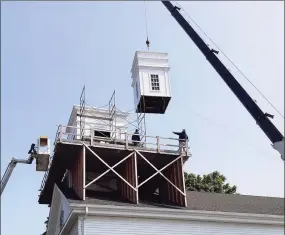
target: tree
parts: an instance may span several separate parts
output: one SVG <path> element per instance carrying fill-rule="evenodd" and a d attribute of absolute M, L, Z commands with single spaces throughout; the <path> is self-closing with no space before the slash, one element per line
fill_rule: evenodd
<path fill-rule="evenodd" d="M 226 181 L 226 177 L 218 172 L 219 171 L 214 171 L 214 172 L 207 175 L 199 176 L 201 175 L 196 175 L 192 173 L 188 173 L 184 172 L 186 190 L 189 191 L 197 191 L 217 193 L 231 194 L 235 194 L 237 189 L 238 188 L 234 185 L 235 186 L 230 186 L 229 183 L 225 183 Z"/>

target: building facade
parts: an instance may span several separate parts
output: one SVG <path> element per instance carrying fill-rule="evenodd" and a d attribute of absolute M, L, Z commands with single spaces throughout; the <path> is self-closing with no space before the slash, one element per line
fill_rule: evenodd
<path fill-rule="evenodd" d="M 158 235 L 174 234 L 208 235 L 220 234 L 227 235 L 239 235 L 243 234 L 252 235 L 284 235 L 284 198 L 272 198 L 238 195 L 231 195 L 191 192 L 187 192 L 188 208 L 180 208 L 152 203 L 146 203 L 134 204 L 116 201 L 108 199 L 88 198 L 84 201 L 74 199 L 68 191 L 62 190 L 55 185 L 51 207 L 47 231 L 47 235 L 92 235 L 113 234 L 111 235 L 128 234 L 137 235 L 141 234 Z"/>

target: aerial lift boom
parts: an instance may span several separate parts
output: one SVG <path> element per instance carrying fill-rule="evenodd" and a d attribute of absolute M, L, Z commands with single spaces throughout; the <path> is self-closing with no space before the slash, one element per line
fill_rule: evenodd
<path fill-rule="evenodd" d="M 4 190 L 14 169 L 17 164 L 17 163 L 30 164 L 31 164 L 34 158 L 31 154 L 30 156 L 27 160 L 21 159 L 12 158 L 11 162 L 9 164 L 1 180 L 1 193 L 0 195 L 2 195 L 2 193 Z"/>
<path fill-rule="evenodd" d="M 32 164 L 32 163 L 35 158 L 37 162 L 36 165 L 36 170 L 39 171 L 45 171 L 48 169 L 50 152 L 50 144 L 49 140 L 46 136 L 42 136 L 38 139 L 38 143 L 37 147 L 36 147 L 35 143 L 31 144 L 30 150 L 28 151 L 29 157 L 27 160 L 21 159 L 12 158 L 12 159 L 7 168 L 1 180 L 1 192 L 1 196 L 6 186 L 15 167 L 18 163 L 27 164 Z M 47 149 L 43 150 L 44 146 Z M 37 152 L 35 148 L 37 148 Z"/>
<path fill-rule="evenodd" d="M 277 150 L 281 155 L 282 160 L 284 161 L 284 137 L 269 119 L 267 113 L 264 113 L 249 95 L 238 82 L 230 72 L 219 59 L 216 55 L 218 51 L 209 48 L 208 46 L 179 12 L 180 8 L 176 6 L 173 6 L 171 2 L 167 1 L 161 1 L 164 5 L 184 30 L 186 33 L 200 50 L 212 66 L 222 78 L 228 86 L 255 120 L 260 127 L 270 140 L 273 144 L 273 148 Z"/>

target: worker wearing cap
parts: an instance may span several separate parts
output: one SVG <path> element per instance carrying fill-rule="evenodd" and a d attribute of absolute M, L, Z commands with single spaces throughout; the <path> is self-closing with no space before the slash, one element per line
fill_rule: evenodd
<path fill-rule="evenodd" d="M 187 153 L 186 141 L 188 141 L 188 135 L 186 134 L 186 130 L 184 129 L 183 128 L 182 132 L 173 132 L 173 134 L 175 134 L 179 136 L 179 150 L 181 154 L 183 150 Z"/>
<path fill-rule="evenodd" d="M 132 140 L 135 147 L 136 146 L 139 144 L 140 140 L 139 130 L 137 128 L 132 136 Z"/>

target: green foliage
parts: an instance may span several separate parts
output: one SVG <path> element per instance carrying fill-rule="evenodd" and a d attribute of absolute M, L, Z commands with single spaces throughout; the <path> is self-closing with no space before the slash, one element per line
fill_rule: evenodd
<path fill-rule="evenodd" d="M 219 171 L 214 171 L 214 172 L 207 175 L 203 175 L 203 177 L 199 176 L 201 175 L 196 175 L 192 173 L 187 174 L 189 173 L 184 172 L 186 190 L 189 191 L 196 191 L 218 193 L 231 194 L 235 194 L 237 189 L 238 188 L 234 185 L 235 186 L 230 186 L 229 183 L 225 183 L 226 181 L 226 177 L 218 172 Z"/>

